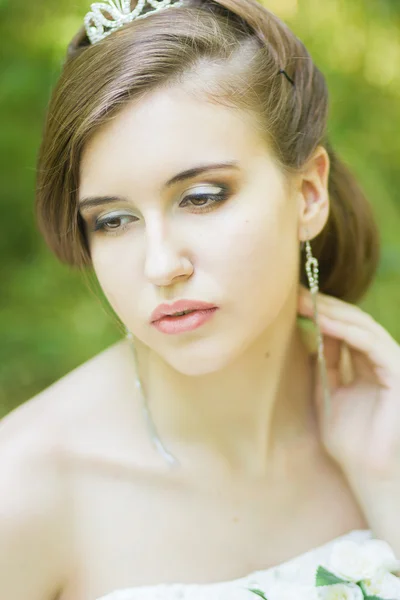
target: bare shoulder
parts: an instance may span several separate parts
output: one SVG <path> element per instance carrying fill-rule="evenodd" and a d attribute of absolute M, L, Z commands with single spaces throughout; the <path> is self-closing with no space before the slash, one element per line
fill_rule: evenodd
<path fill-rule="evenodd" d="M 58 457 L 59 461 L 75 457 L 79 460 L 87 456 L 107 460 L 111 457 L 123 456 L 128 444 L 140 444 L 140 426 L 142 422 L 139 412 L 135 384 L 135 372 L 132 351 L 127 340 L 123 339 L 107 348 L 70 372 L 5 417 L 0 423 L 0 454 L 2 447 L 17 448 L 20 459 L 24 456 L 33 456 L 36 452 L 41 456 Z M 3 450 L 3 457 L 10 456 L 10 450 Z M 134 457 L 135 452 L 131 445 L 129 450 Z M 138 456 L 141 452 L 141 448 L 137 447 Z"/>
<path fill-rule="evenodd" d="M 34 600 L 44 600 L 56 597 L 68 575 L 69 565 L 72 555 L 68 531 L 70 523 L 68 492 L 62 466 L 60 439 L 61 391 L 64 385 L 56 386 L 60 393 L 47 390 L 21 406 L 0 421 L 0 597 L 12 600 L 21 600 L 28 597 Z"/>
<path fill-rule="evenodd" d="M 109 418 L 110 412 L 118 406 L 121 394 L 125 390 L 128 368 L 128 355 L 124 342 L 116 343 L 87 361 L 17 408 L 0 421 L 0 472 L 3 478 L 22 478 L 26 490 L 32 482 L 29 473 L 35 473 L 35 478 L 48 479 L 46 489 L 51 490 L 50 479 L 61 476 L 66 457 L 75 446 L 79 447 L 83 445 L 88 449 L 94 431 L 101 431 L 103 422 Z"/>
<path fill-rule="evenodd" d="M 73 495 L 77 493 L 74 484 L 75 468 L 91 458 L 101 464 L 120 462 L 126 454 L 125 441 L 133 439 L 132 428 L 135 422 L 134 401 L 129 402 L 129 392 L 135 389 L 130 349 L 124 340 L 108 348 L 66 375 L 0 420 L 0 598 L 41 600 L 57 597 L 73 570 L 74 553 L 73 526 Z"/>
<path fill-rule="evenodd" d="M 55 597 L 56 592 L 61 588 L 68 569 L 67 513 L 65 506 L 66 500 L 55 457 L 34 431 L 22 426 L 13 420 L 0 422 L 0 597 L 12 600 L 22 600 L 28 597 L 32 600 L 42 600 Z"/>
<path fill-rule="evenodd" d="M 26 444 L 30 449 L 37 447 L 42 449 L 56 445 L 61 446 L 62 440 L 66 441 L 65 435 L 70 427 L 75 428 L 93 411 L 92 417 L 103 410 L 112 389 L 114 397 L 124 388 L 128 369 L 127 370 L 128 353 L 124 339 L 109 347 L 68 373 L 64 376 L 14 410 L 0 421 L 0 444 L 11 443 L 15 445 L 19 439 L 20 445 Z"/>

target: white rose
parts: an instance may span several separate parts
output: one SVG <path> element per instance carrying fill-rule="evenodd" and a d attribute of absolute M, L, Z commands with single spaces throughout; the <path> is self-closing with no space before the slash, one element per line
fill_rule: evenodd
<path fill-rule="evenodd" d="M 392 574 L 390 573 L 385 573 L 371 580 L 367 580 L 362 582 L 364 590 L 369 596 L 377 596 L 383 599 L 396 600 L 400 600 L 400 579 Z"/>
<path fill-rule="evenodd" d="M 362 591 L 358 585 L 352 584 L 337 584 L 330 586 L 326 586 L 318 588 L 318 596 L 319 600 L 363 600 L 364 597 Z"/>
<path fill-rule="evenodd" d="M 336 544 L 333 548 L 328 569 L 333 572 L 339 577 L 353 582 L 357 582 L 367 579 L 372 579 L 386 572 L 398 570 L 400 563 L 396 559 L 394 554 L 389 545 L 385 542 L 378 540 L 368 540 L 362 543 L 358 543 L 349 540 L 345 540 Z"/>
<path fill-rule="evenodd" d="M 285 582 L 277 582 L 267 591 L 269 592 L 265 594 L 268 600 L 319 600 L 318 589 L 312 586 L 303 585 Z"/>
<path fill-rule="evenodd" d="M 397 572 L 400 568 L 400 561 L 396 559 L 395 555 L 388 543 L 380 540 L 368 540 L 365 544 L 365 554 L 372 560 L 376 561 L 379 566 L 379 570 L 389 572 Z"/>

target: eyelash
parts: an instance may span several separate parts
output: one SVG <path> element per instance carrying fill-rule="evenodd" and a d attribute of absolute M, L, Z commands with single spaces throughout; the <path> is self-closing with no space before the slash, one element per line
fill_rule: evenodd
<path fill-rule="evenodd" d="M 229 198 L 231 192 L 227 186 L 219 185 L 222 191 L 216 194 L 205 194 L 191 195 L 186 197 L 183 202 L 185 203 L 191 200 L 203 200 L 212 199 L 212 204 L 205 207 L 197 207 L 200 209 L 193 212 L 197 213 L 201 213 L 203 214 L 209 212 L 215 208 L 215 206 L 221 204 Z M 111 218 L 101 218 L 96 221 L 92 231 L 99 232 L 108 236 L 114 236 L 118 235 L 127 229 L 129 225 L 129 223 L 110 231 L 106 227 L 109 223 L 131 217 L 125 215 L 117 216 Z"/>

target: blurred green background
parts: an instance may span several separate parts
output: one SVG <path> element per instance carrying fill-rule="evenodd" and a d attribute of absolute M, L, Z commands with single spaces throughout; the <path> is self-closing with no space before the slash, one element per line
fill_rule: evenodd
<path fill-rule="evenodd" d="M 89 291 L 82 275 L 58 263 L 44 244 L 36 228 L 33 210 L 36 160 L 45 112 L 52 88 L 59 75 L 67 45 L 82 23 L 90 4 L 87 0 L 37 0 L 33 2 L 0 0 L 0 37 L 2 48 L 0 55 L 0 130 L 1 198 L 2 214 L 7 217 L 2 221 L 0 281 L 0 418 L 8 412 L 120 338 L 121 334 L 105 304 Z M 374 208 L 383 237 L 383 254 L 378 276 L 373 287 L 360 306 L 374 316 L 400 343 L 400 0 L 264 0 L 265 5 L 286 21 L 308 48 L 317 64 L 326 75 L 331 95 L 330 135 L 336 149 L 355 171 Z"/>

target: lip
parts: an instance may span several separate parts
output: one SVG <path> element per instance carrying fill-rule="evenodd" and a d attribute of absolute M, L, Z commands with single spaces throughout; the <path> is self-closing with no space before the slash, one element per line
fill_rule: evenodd
<path fill-rule="evenodd" d="M 151 324 L 161 319 L 166 316 L 170 316 L 178 312 L 182 312 L 190 310 L 206 310 L 210 309 L 217 308 L 214 304 L 209 303 L 195 300 L 187 300 L 183 299 L 185 300 L 180 300 L 170 305 L 166 304 L 160 304 L 153 312 L 151 316 Z"/>

